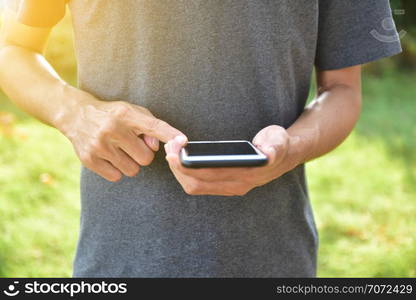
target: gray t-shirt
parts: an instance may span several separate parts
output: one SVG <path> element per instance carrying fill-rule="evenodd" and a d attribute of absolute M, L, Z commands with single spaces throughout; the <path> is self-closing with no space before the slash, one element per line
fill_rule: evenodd
<path fill-rule="evenodd" d="M 71 0 L 70 7 L 73 17 L 80 88 L 104 100 L 123 100 L 143 106 L 187 135 L 190 140 L 252 139 L 259 130 L 273 123 L 288 128 L 302 113 L 309 90 L 313 65 L 322 70 L 335 69 L 364 63 L 401 52 L 396 30 L 389 27 L 384 19 L 392 17 L 388 0 L 178 0 Z M 84 167 L 81 174 L 81 227 L 74 267 L 75 277 L 248 277 L 315 276 L 318 239 L 307 191 L 303 164 L 281 177 L 240 197 L 192 196 L 185 193 L 169 169 L 161 147 L 152 165 L 146 167 L 134 178 L 126 178 L 112 184 Z M 383 41 L 382 36 L 396 37 L 393 42 Z"/>

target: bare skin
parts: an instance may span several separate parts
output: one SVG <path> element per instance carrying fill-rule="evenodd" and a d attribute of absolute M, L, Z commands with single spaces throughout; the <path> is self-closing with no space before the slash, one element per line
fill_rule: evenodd
<path fill-rule="evenodd" d="M 159 141 L 166 143 L 165 147 L 167 163 L 186 193 L 193 195 L 244 195 L 254 188 L 274 180 L 302 163 L 309 161 L 334 149 L 349 135 L 359 117 L 361 105 L 361 67 L 357 66 L 331 71 L 317 71 L 318 94 L 316 98 L 304 111 L 295 123 L 289 128 L 285 129 L 278 125 L 271 125 L 263 129 L 253 138 L 253 142 L 269 157 L 267 166 L 251 168 L 205 168 L 196 170 L 184 168 L 180 163 L 178 155 L 181 148 L 187 141 L 186 135 L 170 125 L 154 116 L 146 108 L 131 104 L 118 99 L 110 99 L 118 101 L 103 101 L 86 92 L 71 86 L 64 82 L 45 59 L 43 55 L 44 48 L 51 29 L 65 13 L 65 0 L 40 0 L 49 8 L 40 12 L 53 14 L 39 17 L 39 10 L 33 8 L 33 0 L 22 0 L 28 2 L 17 12 L 8 11 L 1 33 L 0 66 L 0 85 L 14 103 L 41 121 L 58 129 L 71 141 L 79 158 L 84 165 L 106 179 L 112 181 L 120 180 L 123 175 L 133 176 L 139 172 L 141 166 L 149 165 L 159 147 Z"/>
<path fill-rule="evenodd" d="M 170 141 L 165 145 L 166 158 L 172 171 L 186 193 L 193 195 L 222 195 L 227 196 L 244 195 L 256 187 L 261 186 L 278 178 L 298 165 L 320 156 L 332 150 L 344 140 L 352 130 L 359 116 L 361 105 L 361 66 L 357 66 L 333 71 L 317 71 L 318 96 L 304 111 L 298 120 L 287 130 L 277 125 L 271 125 L 261 130 L 254 138 L 252 142 L 257 146 L 267 155 L 269 160 L 267 165 L 261 167 L 239 168 L 211 168 L 191 169 L 183 167 L 179 160 L 179 151 L 186 144 L 186 140 L 181 137 Z"/>
<path fill-rule="evenodd" d="M 0 84 L 2 88 L 12 101 L 18 106 L 41 121 L 58 129 L 72 142 L 74 149 L 80 160 L 85 166 L 109 181 L 119 181 L 123 175 L 134 176 L 139 172 L 141 166 L 149 165 L 154 157 L 154 152 L 159 150 L 159 141 L 166 142 L 178 135 L 185 135 L 181 132 L 153 115 L 150 111 L 142 107 L 122 101 L 103 101 L 86 92 L 73 87 L 64 82 L 45 59 L 43 53 L 51 27 L 44 27 L 47 18 L 31 18 L 31 11 L 15 12 L 8 10 L 6 14 L 1 36 L 0 63 Z M 63 17 L 65 9 L 65 2 L 60 0 L 41 0 L 50 6 L 48 10 Z M 23 24 L 36 22 L 37 19 L 42 20 L 42 27 L 31 27 Z M 52 16 L 50 25 L 53 26 L 57 20 L 56 16 Z M 28 1 L 27 7 L 33 10 L 33 1 Z"/>

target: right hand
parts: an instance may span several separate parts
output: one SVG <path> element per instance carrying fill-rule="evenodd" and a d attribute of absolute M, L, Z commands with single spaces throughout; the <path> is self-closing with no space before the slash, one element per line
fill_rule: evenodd
<path fill-rule="evenodd" d="M 154 152 L 159 151 L 159 140 L 165 143 L 176 136 L 181 135 L 186 137 L 183 133 L 161 120 L 156 118 L 150 111 L 143 107 L 121 101 L 93 101 L 79 105 L 76 112 L 65 117 L 64 125 L 59 128 L 72 143 L 76 153 L 84 166 L 108 180 L 114 182 L 120 180 L 123 175 L 134 176 L 140 171 L 140 166 L 150 165 L 154 157 Z"/>

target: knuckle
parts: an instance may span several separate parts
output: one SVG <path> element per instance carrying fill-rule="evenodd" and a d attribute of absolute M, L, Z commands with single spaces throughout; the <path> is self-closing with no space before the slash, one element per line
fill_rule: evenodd
<path fill-rule="evenodd" d="M 288 134 L 286 129 L 278 125 L 270 125 L 270 128 L 275 131 L 279 133 L 280 135 L 284 137 L 288 137 Z"/>
<path fill-rule="evenodd" d="M 109 120 L 102 125 L 99 131 L 99 139 L 102 141 L 106 139 L 114 133 L 116 129 L 115 122 Z"/>
<path fill-rule="evenodd" d="M 102 149 L 102 145 L 101 141 L 97 139 L 97 140 L 92 141 L 89 146 L 88 149 L 89 154 L 92 155 L 101 151 Z"/>
<path fill-rule="evenodd" d="M 163 121 L 159 119 L 155 118 L 151 118 L 148 125 L 149 127 L 150 133 L 154 133 L 158 130 L 157 129 L 162 127 L 166 122 Z"/>
<path fill-rule="evenodd" d="M 284 130 L 283 127 L 282 127 L 278 125 L 270 125 L 269 128 L 273 130 L 280 131 Z"/>
<path fill-rule="evenodd" d="M 122 119 L 126 117 L 126 115 L 128 115 L 131 109 L 130 105 L 128 103 L 124 102 L 118 102 L 114 109 L 113 114 L 117 119 Z"/>
<path fill-rule="evenodd" d="M 92 166 L 93 164 L 93 159 L 91 154 L 89 153 L 84 153 L 79 156 L 79 157 L 82 163 L 87 166 Z"/>
<path fill-rule="evenodd" d="M 139 106 L 139 110 L 143 113 L 150 116 L 154 116 L 153 115 L 150 111 L 150 110 L 145 107 L 141 106 Z"/>

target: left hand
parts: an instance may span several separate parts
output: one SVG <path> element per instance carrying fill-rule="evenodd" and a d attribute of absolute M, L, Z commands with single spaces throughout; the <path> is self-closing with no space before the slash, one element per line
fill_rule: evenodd
<path fill-rule="evenodd" d="M 237 167 L 203 168 L 194 169 L 183 167 L 180 161 L 179 156 L 181 148 L 185 146 L 187 142 L 185 138 L 179 136 L 165 144 L 166 158 L 174 175 L 183 188 L 186 193 L 190 195 L 205 195 L 242 196 L 254 188 L 265 184 L 279 177 L 294 167 L 293 163 L 288 157 L 290 142 L 290 136 L 284 128 L 276 125 L 272 125 L 260 130 L 251 142 L 260 149 L 268 158 L 268 162 L 265 166 L 257 167 Z"/>

